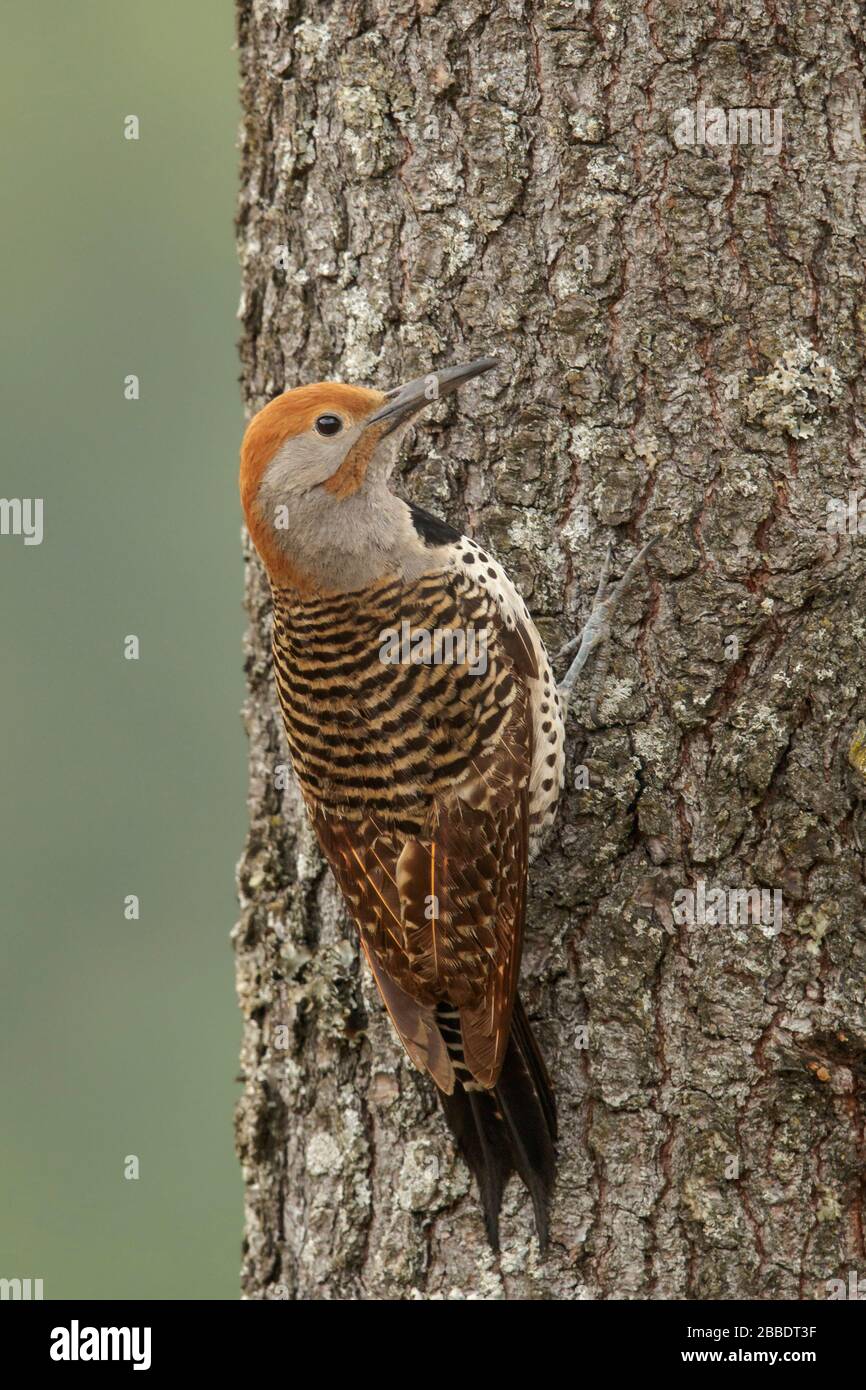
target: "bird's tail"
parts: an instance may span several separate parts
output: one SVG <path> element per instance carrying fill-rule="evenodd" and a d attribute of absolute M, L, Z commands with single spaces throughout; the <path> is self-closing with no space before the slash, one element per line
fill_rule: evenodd
<path fill-rule="evenodd" d="M 445 1118 L 478 1184 L 489 1242 L 495 1251 L 499 1248 L 499 1216 L 505 1184 L 514 1170 L 518 1173 L 531 1195 L 541 1250 L 546 1251 L 548 1236 L 548 1207 L 555 1174 L 556 1107 L 551 1082 L 541 1053 L 533 1035 L 520 998 L 515 999 L 510 1036 L 503 1067 L 494 1089 L 467 1089 L 458 1081 L 451 1096 L 439 1091 Z"/>

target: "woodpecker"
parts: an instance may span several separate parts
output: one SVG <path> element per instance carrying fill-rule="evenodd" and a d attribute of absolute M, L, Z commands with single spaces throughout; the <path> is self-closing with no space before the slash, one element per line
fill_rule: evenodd
<path fill-rule="evenodd" d="M 313 828 L 356 926 L 363 952 L 391 1021 L 410 1059 L 436 1083 L 447 1124 L 478 1183 L 489 1241 L 496 1250 L 503 1188 L 515 1170 L 530 1192 L 541 1249 L 546 1248 L 557 1129 L 553 1086 L 517 991 L 530 860 L 553 817 L 564 774 L 564 707 L 545 648 L 526 605 L 499 563 L 478 543 L 389 489 L 403 435 L 421 410 L 497 364 L 486 356 L 465 365 L 438 370 L 386 392 L 330 381 L 301 386 L 272 399 L 249 423 L 241 449 L 240 493 L 249 533 L 268 574 L 273 600 L 273 670 L 291 760 Z M 605 570 L 592 620 L 562 690 L 566 693 L 590 652 L 606 634 L 610 608 L 632 573 L 607 597 Z"/>

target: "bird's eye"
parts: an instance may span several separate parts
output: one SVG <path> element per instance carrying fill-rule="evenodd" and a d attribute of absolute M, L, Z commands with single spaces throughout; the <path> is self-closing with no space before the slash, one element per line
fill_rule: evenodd
<path fill-rule="evenodd" d="M 331 414 L 323 414 L 315 421 L 315 427 L 318 433 L 325 436 L 333 436 L 340 432 L 343 426 L 343 422 L 337 415 Z"/>

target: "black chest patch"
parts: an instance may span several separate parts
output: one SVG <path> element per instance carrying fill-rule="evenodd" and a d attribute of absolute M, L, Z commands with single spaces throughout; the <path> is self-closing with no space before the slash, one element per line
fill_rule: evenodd
<path fill-rule="evenodd" d="M 455 542 L 461 540 L 461 534 L 454 527 L 415 504 L 410 502 L 409 507 L 413 524 L 417 533 L 427 546 L 437 546 Z"/>

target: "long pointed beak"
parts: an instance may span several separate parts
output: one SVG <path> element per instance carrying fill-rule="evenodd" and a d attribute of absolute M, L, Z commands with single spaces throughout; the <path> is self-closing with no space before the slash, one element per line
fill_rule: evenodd
<path fill-rule="evenodd" d="M 410 419 L 423 408 L 457 389 L 465 382 L 495 367 L 499 360 L 492 357 L 482 357 L 465 365 L 452 367 L 433 372 L 386 392 L 386 403 L 367 419 L 367 426 L 387 420 L 387 427 L 382 432 L 382 438 Z"/>

